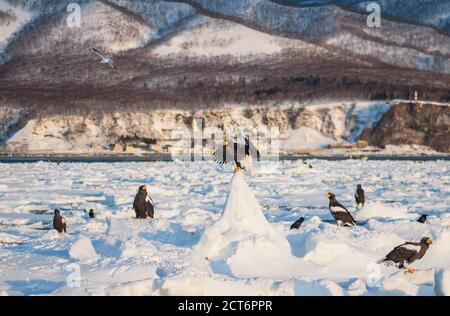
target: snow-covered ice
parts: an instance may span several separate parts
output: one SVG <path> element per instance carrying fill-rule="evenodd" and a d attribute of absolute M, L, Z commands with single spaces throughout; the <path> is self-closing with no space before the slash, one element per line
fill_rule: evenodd
<path fill-rule="evenodd" d="M 286 266 L 302 268 L 302 263 L 294 258 L 291 253 L 289 244 L 285 236 L 267 221 L 257 200 L 245 181 L 243 171 L 239 171 L 233 175 L 223 215 L 213 226 L 206 229 L 199 243 L 195 246 L 195 250 L 209 260 L 212 260 L 212 266 L 219 272 L 235 276 L 256 277 L 274 277 L 286 276 Z M 267 257 L 269 252 L 271 265 L 260 265 Z"/>
<path fill-rule="evenodd" d="M 95 259 L 97 256 L 97 254 L 92 244 L 91 240 L 87 237 L 86 236 L 80 235 L 77 241 L 73 244 L 69 250 L 69 254 L 72 259 L 77 260 L 83 261 Z"/>
<path fill-rule="evenodd" d="M 440 269 L 435 272 L 435 291 L 436 295 L 441 296 L 450 296 L 450 270 Z"/>
<path fill-rule="evenodd" d="M 256 164 L 253 177 L 243 173 L 233 174 L 232 166 L 220 166 L 210 162 L 94 163 L 50 163 L 0 164 L 0 295 L 426 295 L 448 295 L 450 260 L 450 166 L 448 161 L 423 162 L 403 161 L 339 161 L 309 160 L 310 168 L 301 161 L 263 162 Z M 407 274 L 393 267 L 373 264 L 396 246 L 406 241 L 418 241 L 425 236 L 431 237 L 434 242 L 423 259 L 414 263 L 415 274 Z M 147 184 L 155 205 L 155 220 L 136 220 L 131 205 L 140 184 Z M 328 209 L 327 192 L 333 192 L 357 219 L 359 226 L 352 228 L 337 227 Z M 54 208 L 60 209 L 67 222 L 67 234 L 59 234 L 51 229 Z M 353 196 L 357 184 L 362 184 L 366 191 L 367 205 L 358 211 Z M 301 216 L 306 218 L 299 230 L 289 230 L 290 225 Z M 424 212 L 430 216 L 425 224 L 417 223 L 416 219 Z M 84 209 L 95 209 L 96 219 L 89 219 Z"/>

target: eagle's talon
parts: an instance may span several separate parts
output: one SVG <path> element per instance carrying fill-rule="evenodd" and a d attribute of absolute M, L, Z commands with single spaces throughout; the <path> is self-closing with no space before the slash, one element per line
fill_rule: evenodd
<path fill-rule="evenodd" d="M 235 173 L 241 170 L 241 167 L 236 167 L 234 171 Z"/>
<path fill-rule="evenodd" d="M 410 267 L 409 266 L 406 272 L 409 273 L 414 273 L 416 270 L 414 268 Z"/>

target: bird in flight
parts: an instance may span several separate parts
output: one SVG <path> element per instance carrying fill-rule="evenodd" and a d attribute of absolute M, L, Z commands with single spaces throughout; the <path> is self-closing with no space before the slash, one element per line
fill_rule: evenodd
<path fill-rule="evenodd" d="M 101 59 L 100 63 L 103 64 L 108 64 L 114 69 L 118 71 L 119 71 L 119 69 L 115 64 L 113 60 L 108 56 L 98 50 L 99 49 L 93 48 L 93 50 Z"/>
<path fill-rule="evenodd" d="M 222 164 L 232 162 L 236 164 L 235 172 L 239 170 L 244 169 L 250 172 L 252 171 L 252 160 L 256 158 L 259 162 L 261 157 L 260 153 L 250 140 L 248 134 L 245 138 L 245 143 L 240 143 L 225 139 L 222 145 L 216 148 L 213 154 L 214 159 L 217 163 Z"/>

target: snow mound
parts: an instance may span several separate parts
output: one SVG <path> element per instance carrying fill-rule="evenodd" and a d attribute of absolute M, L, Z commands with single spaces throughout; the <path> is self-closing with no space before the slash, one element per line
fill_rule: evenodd
<path fill-rule="evenodd" d="M 0 233 L 0 244 L 20 244 L 23 242 L 22 239 L 16 236 L 5 233 Z"/>
<path fill-rule="evenodd" d="M 443 269 L 450 269 L 450 262 L 448 261 L 450 250 L 450 231 L 446 229 L 441 232 L 437 232 L 434 234 L 433 243 L 427 252 L 426 256 L 422 260 L 427 267 L 439 267 Z"/>
<path fill-rule="evenodd" d="M 404 296 L 414 296 L 418 295 L 420 287 L 410 282 L 404 272 L 400 271 L 391 278 L 387 278 L 382 281 L 380 291 L 383 295 Z"/>
<path fill-rule="evenodd" d="M 319 266 L 325 266 L 342 258 L 352 256 L 353 251 L 349 245 L 341 242 L 318 241 L 313 249 L 309 252 L 307 254 L 304 259 L 309 261 Z"/>
<path fill-rule="evenodd" d="M 315 281 L 295 280 L 294 285 L 294 294 L 297 296 L 343 296 L 344 292 L 342 288 L 336 283 L 332 281 L 326 280 Z"/>
<path fill-rule="evenodd" d="M 86 228 L 89 232 L 94 233 L 103 234 L 107 232 L 108 227 L 107 223 L 94 220 L 90 220 L 86 225 Z"/>
<path fill-rule="evenodd" d="M 95 259 L 97 258 L 97 254 L 94 248 L 90 239 L 91 238 L 85 237 L 87 236 L 80 235 L 76 242 L 72 245 L 69 251 L 69 254 L 72 259 L 83 261 L 88 260 Z"/>
<path fill-rule="evenodd" d="M 446 269 L 440 269 L 435 272 L 435 294 L 438 296 L 450 296 L 450 270 Z"/>
<path fill-rule="evenodd" d="M 0 281 L 0 297 L 13 296 L 23 296 L 23 293 L 19 291 L 12 289 L 12 286 L 2 281 Z"/>
<path fill-rule="evenodd" d="M 179 296 L 207 296 L 211 295 L 216 296 L 243 296 L 247 295 L 254 296 L 264 296 L 273 295 L 273 281 L 266 279 L 230 279 L 222 277 L 188 277 L 183 275 L 183 276 L 165 280 L 159 289 L 160 295 Z"/>
<path fill-rule="evenodd" d="M 376 202 L 368 203 L 361 209 L 355 214 L 355 220 L 364 220 L 372 218 L 380 218 L 401 219 L 411 219 L 416 217 L 416 214 L 409 213 L 407 208 L 401 207 L 396 207 L 389 205 L 383 203 L 378 201 L 374 201 Z"/>
<path fill-rule="evenodd" d="M 331 144 L 335 144 L 338 142 L 333 139 L 322 135 L 319 131 L 312 128 L 305 127 L 301 127 L 293 130 L 289 130 L 284 141 L 282 141 L 282 148 L 286 150 L 310 149 L 313 148 L 321 148 Z"/>
<path fill-rule="evenodd" d="M 56 230 L 52 229 L 45 233 L 42 237 L 43 240 L 48 240 L 60 238 L 61 237 L 66 235 L 64 234 L 59 234 Z"/>
<path fill-rule="evenodd" d="M 113 296 L 149 296 L 152 294 L 152 290 L 154 279 L 144 279 L 146 280 L 141 280 L 127 283 L 122 285 L 119 285 L 113 288 L 109 294 Z"/>
<path fill-rule="evenodd" d="M 379 288 L 374 292 L 378 295 L 380 295 L 387 296 L 385 295 L 400 296 L 430 296 L 434 294 L 434 291 L 432 286 L 433 282 L 433 270 L 418 270 L 412 274 L 406 273 L 401 270 L 391 275 L 387 276 L 382 280 Z"/>
<path fill-rule="evenodd" d="M 282 261 L 292 256 L 288 241 L 280 232 L 276 231 L 266 219 L 256 199 L 245 180 L 242 172 L 236 172 L 232 178 L 230 191 L 227 198 L 224 212 L 222 218 L 212 226 L 207 228 L 199 243 L 194 247 L 195 251 L 209 259 L 218 261 L 226 260 L 234 274 L 254 274 L 259 275 L 269 273 L 276 273 L 277 267 L 281 266 Z M 270 266 L 262 267 L 261 262 L 265 262 L 269 255 L 272 262 Z"/>

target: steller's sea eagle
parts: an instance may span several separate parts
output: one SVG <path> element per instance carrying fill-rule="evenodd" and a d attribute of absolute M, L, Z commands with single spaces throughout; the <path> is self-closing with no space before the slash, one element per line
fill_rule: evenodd
<path fill-rule="evenodd" d="M 330 199 L 329 200 L 329 209 L 331 213 L 335 219 L 338 226 L 344 226 L 351 227 L 356 225 L 356 223 L 354 219 L 348 210 L 340 203 L 336 200 L 336 196 L 332 193 L 329 193 L 325 196 Z"/>
<path fill-rule="evenodd" d="M 250 140 L 248 134 L 245 138 L 245 143 L 239 143 L 225 139 L 222 146 L 218 146 L 215 150 L 213 154 L 214 159 L 217 163 L 221 164 L 228 163 L 234 161 L 236 165 L 235 171 L 242 169 L 251 171 L 252 167 L 252 159 L 257 159 L 259 162 L 261 157 L 260 153 Z"/>
<path fill-rule="evenodd" d="M 423 237 L 420 242 L 407 242 L 394 248 L 391 252 L 382 259 L 376 263 L 384 263 L 388 264 L 392 262 L 400 269 L 404 269 L 406 264 L 411 264 L 415 261 L 420 259 L 424 256 L 432 242 L 432 240 L 428 237 Z M 411 273 L 415 271 L 412 267 L 408 267 L 407 272 Z"/>
<path fill-rule="evenodd" d="M 364 207 L 365 201 L 365 195 L 364 190 L 363 190 L 361 185 L 359 184 L 358 183 L 355 196 L 355 200 L 356 204 L 360 207 Z"/>
<path fill-rule="evenodd" d="M 133 210 L 134 208 L 136 214 L 136 218 L 141 219 L 145 219 L 148 217 L 153 218 L 154 216 L 154 209 L 153 202 L 151 198 L 148 194 L 147 187 L 146 185 L 141 185 L 138 190 L 138 192 L 135 197 L 133 204 Z"/>
<path fill-rule="evenodd" d="M 59 210 L 58 209 L 54 211 L 53 226 L 60 234 L 64 232 L 65 234 L 66 232 L 66 223 L 64 217 L 61 215 Z"/>

